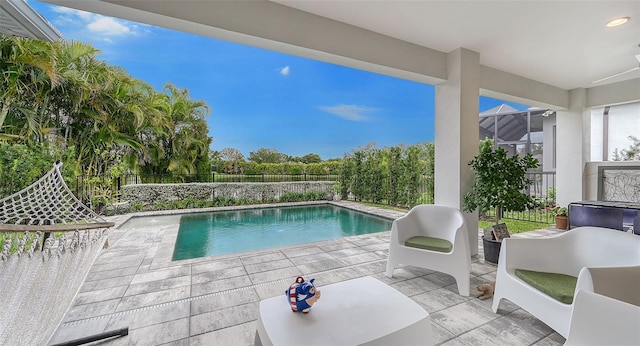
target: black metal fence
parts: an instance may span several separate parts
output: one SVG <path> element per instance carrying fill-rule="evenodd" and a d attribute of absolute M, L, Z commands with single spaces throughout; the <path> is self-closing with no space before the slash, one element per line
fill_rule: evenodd
<path fill-rule="evenodd" d="M 525 192 L 531 196 L 535 202 L 534 208 L 521 212 L 502 212 L 502 218 L 519 220 L 546 223 L 550 224 L 554 223 L 554 216 L 551 212 L 551 208 L 556 204 L 556 177 L 555 172 L 528 172 L 525 176 L 533 182 L 530 188 Z M 495 211 L 486 211 L 485 216 L 491 217 L 495 217 Z"/>
<path fill-rule="evenodd" d="M 169 184 L 176 183 L 247 182 L 258 183 L 316 181 L 338 181 L 339 176 L 335 174 L 228 174 L 214 173 L 210 175 L 126 175 L 115 178 L 88 176 L 78 176 L 76 184 L 76 195 L 85 203 L 93 207 L 120 202 L 121 186 L 135 184 Z M 532 172 L 527 174 L 527 178 L 531 179 L 532 184 L 526 192 L 533 197 L 536 207 L 522 212 L 503 212 L 503 218 L 546 223 L 553 224 L 553 216 L 550 210 L 556 203 L 556 183 L 555 172 Z M 417 204 L 422 203 L 433 203 L 432 181 L 429 177 L 425 177 L 419 187 Z M 491 217 L 495 216 L 494 211 L 487 211 L 484 216 Z M 349 195 L 348 199 L 353 200 L 357 199 L 353 195 Z M 380 203 L 389 203 L 386 199 Z M 431 185 L 427 184 L 431 180 Z"/>
<path fill-rule="evenodd" d="M 120 201 L 120 189 L 122 185 L 121 177 L 115 178 L 104 176 L 93 176 L 83 175 L 76 177 L 75 192 L 76 197 L 95 210 L 95 205 L 104 205 L 116 203 Z"/>

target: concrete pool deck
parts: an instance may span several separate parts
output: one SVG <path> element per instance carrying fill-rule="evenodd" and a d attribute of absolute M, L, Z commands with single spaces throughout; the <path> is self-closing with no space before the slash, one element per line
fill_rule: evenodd
<path fill-rule="evenodd" d="M 56 343 L 128 326 L 130 335 L 98 343 L 102 345 L 253 345 L 259 300 L 285 294 L 285 290 L 299 274 L 308 279 L 315 277 L 317 287 L 363 276 L 371 276 L 385 282 L 411 298 L 427 310 L 431 316 L 435 345 L 561 345 L 565 340 L 543 323 L 513 304 L 504 301 L 497 315 L 490 310 L 492 298 L 484 301 L 458 295 L 454 279 L 448 275 L 410 266 L 398 267 L 392 280 L 384 276 L 390 232 L 384 232 L 250 252 L 177 261 L 170 261 L 178 229 L 178 222 L 129 228 L 120 227 L 132 215 L 121 215 L 108 219 L 117 225 L 109 234 L 110 247 L 101 252 L 50 343 Z M 471 292 L 475 294 L 475 285 L 495 280 L 496 265 L 485 264 L 481 254 L 472 259 Z M 372 207 L 357 203 L 343 201 L 330 203 L 393 219 L 405 213 Z M 539 237 L 554 234 L 554 230 L 539 230 L 513 236 L 524 237 Z M 190 212 L 183 210 L 161 214 Z M 230 210 L 247 207 L 231 207 L 223 210 Z M 135 215 L 149 215 L 153 213 L 138 213 Z"/>

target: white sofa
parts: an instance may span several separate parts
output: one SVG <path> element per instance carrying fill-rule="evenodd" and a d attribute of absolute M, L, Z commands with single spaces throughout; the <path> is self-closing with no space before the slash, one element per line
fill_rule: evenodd
<path fill-rule="evenodd" d="M 515 275 L 515 269 L 570 275 L 578 278 L 574 293 L 581 289 L 606 295 L 629 296 L 631 291 L 639 289 L 622 275 L 614 275 L 607 279 L 607 274 L 626 271 L 626 267 L 640 266 L 640 236 L 615 230 L 596 227 L 579 227 L 553 237 L 530 239 L 507 238 L 503 240 L 497 271 L 496 284 L 492 309 L 496 313 L 502 299 L 507 299 L 521 307 L 552 328 L 565 338 L 568 336 L 572 310 L 575 300 L 570 304 L 560 302 L 526 283 Z M 608 268 L 603 271 L 597 268 Z"/>
<path fill-rule="evenodd" d="M 568 337 L 564 345 L 571 346 L 632 345 L 640 345 L 640 306 L 635 305 L 599 294 L 580 289 L 576 294 L 574 306 L 572 312 Z M 636 296 L 640 296 L 640 287 L 636 287 Z"/>
<path fill-rule="evenodd" d="M 418 205 L 413 208 L 405 215 L 395 220 L 392 225 L 386 273 L 386 277 L 391 277 L 397 264 L 411 265 L 429 269 L 449 274 L 455 278 L 460 296 L 470 296 L 470 277 L 471 267 L 470 250 L 468 238 L 468 233 L 464 217 L 458 209 L 451 207 L 439 205 Z M 445 240 L 450 243 L 452 249 L 436 251 L 408 246 L 406 241 L 414 237 L 427 237 Z"/>

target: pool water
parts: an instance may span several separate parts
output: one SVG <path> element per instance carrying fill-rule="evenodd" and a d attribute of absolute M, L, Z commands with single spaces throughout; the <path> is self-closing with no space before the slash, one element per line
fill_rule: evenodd
<path fill-rule="evenodd" d="M 387 219 L 335 206 L 322 205 L 318 206 L 284 207 L 193 214 L 183 215 L 180 220 L 180 225 L 172 260 L 180 260 L 247 251 L 333 239 L 342 237 L 380 232 L 390 230 L 392 221 Z"/>

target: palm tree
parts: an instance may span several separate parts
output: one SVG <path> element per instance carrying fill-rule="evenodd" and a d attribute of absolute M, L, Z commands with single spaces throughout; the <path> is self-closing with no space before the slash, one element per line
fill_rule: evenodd
<path fill-rule="evenodd" d="M 188 90 L 178 88 L 171 84 L 166 84 L 162 102 L 154 102 L 159 107 L 155 117 L 147 119 L 151 123 L 147 130 L 148 150 L 145 154 L 145 165 L 142 169 L 147 173 L 160 174 L 164 173 L 193 174 L 197 173 L 199 165 L 208 167 L 208 150 L 211 140 L 208 136 L 208 127 L 205 118 L 209 111 L 207 105 L 202 101 L 194 101 L 190 99 Z"/>
<path fill-rule="evenodd" d="M 62 147 L 74 147 L 76 154 L 76 172 L 84 174 L 103 174 L 113 166 L 125 161 L 136 171 L 135 165 L 142 165 L 142 170 L 154 173 L 173 173 L 190 174 L 209 169 L 208 153 L 211 140 L 205 118 L 209 111 L 205 102 L 190 100 L 189 91 L 168 84 L 162 93 L 155 91 L 150 85 L 129 76 L 127 72 L 96 58 L 97 50 L 90 45 L 71 41 L 46 42 L 0 35 L 0 139 L 10 139 L 46 145 L 53 143 Z"/>
<path fill-rule="evenodd" d="M 35 124 L 34 100 L 41 100 L 46 92 L 58 86 L 60 82 L 53 46 L 45 42 L 9 36 L 0 35 L 0 132 L 1 138 L 19 138 L 18 130 L 23 124 L 31 125 Z M 9 125 L 10 133 L 4 128 L 9 117 Z"/>

